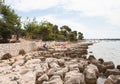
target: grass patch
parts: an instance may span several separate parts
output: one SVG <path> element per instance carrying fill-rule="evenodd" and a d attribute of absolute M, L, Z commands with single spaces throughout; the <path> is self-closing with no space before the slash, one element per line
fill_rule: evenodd
<path fill-rule="evenodd" d="M 4 54 L 1 58 L 1 60 L 6 60 L 11 58 L 13 56 L 9 53 Z"/>
<path fill-rule="evenodd" d="M 22 48 L 19 52 L 19 55 L 23 55 L 22 56 L 26 54 L 25 50 L 23 49 Z"/>

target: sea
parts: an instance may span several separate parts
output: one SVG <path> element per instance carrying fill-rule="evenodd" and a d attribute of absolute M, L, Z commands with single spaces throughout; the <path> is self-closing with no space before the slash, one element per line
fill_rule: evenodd
<path fill-rule="evenodd" d="M 94 44 L 90 46 L 89 45 L 88 52 L 88 57 L 90 55 L 94 55 L 97 59 L 102 58 L 105 60 L 103 61 L 114 61 L 112 62 L 116 65 L 114 66 L 120 65 L 120 40 L 101 40 L 103 41 L 98 41 L 94 42 Z M 104 84 L 105 78 L 100 77 L 99 79 L 98 77 L 98 83 L 96 84 Z"/>

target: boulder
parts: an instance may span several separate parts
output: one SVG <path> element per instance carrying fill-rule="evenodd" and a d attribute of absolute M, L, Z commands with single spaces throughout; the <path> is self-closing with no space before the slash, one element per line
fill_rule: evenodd
<path fill-rule="evenodd" d="M 21 75 L 20 79 L 19 80 L 20 84 L 35 84 L 36 80 L 36 74 L 32 71 L 30 71 L 25 74 Z"/>
<path fill-rule="evenodd" d="M 106 69 L 114 69 L 115 67 L 114 63 L 111 61 L 106 62 L 102 63 L 104 64 Z"/>
<path fill-rule="evenodd" d="M 53 68 L 50 68 L 47 73 L 47 74 L 49 77 L 53 76 L 55 71 L 57 71 Z"/>
<path fill-rule="evenodd" d="M 97 59 L 93 56 L 95 55 L 90 55 L 88 58 L 88 60 L 91 60 L 89 61 L 94 60 Z"/>
<path fill-rule="evenodd" d="M 49 64 L 50 68 L 55 68 L 56 69 L 61 67 L 57 64 L 58 63 L 52 62 L 50 63 Z"/>
<path fill-rule="evenodd" d="M 84 72 L 85 78 L 87 84 L 97 84 L 97 79 L 99 75 L 99 72 L 97 66 L 93 65 L 94 64 L 90 64 L 85 68 Z"/>
<path fill-rule="evenodd" d="M 57 62 L 57 60 L 58 59 L 54 58 L 50 57 L 52 58 L 46 58 L 46 60 L 45 60 L 48 64 L 52 62 Z"/>
<path fill-rule="evenodd" d="M 63 68 L 59 70 L 58 69 L 55 73 L 54 71 L 54 75 L 59 75 L 63 80 L 64 78 L 64 76 L 67 71 L 68 73 L 68 67 L 64 67 L 66 68 Z"/>
<path fill-rule="evenodd" d="M 114 69 L 115 67 L 114 63 L 111 61 L 108 62 L 98 63 L 97 66 L 99 70 L 99 72 L 105 73 L 107 69 Z"/>
<path fill-rule="evenodd" d="M 101 73 L 105 73 L 106 69 L 106 66 L 98 61 L 99 60 L 93 59 L 91 59 L 90 62 L 91 63 L 97 66 L 98 69 L 100 73 L 103 72 Z"/>
<path fill-rule="evenodd" d="M 104 62 L 105 61 L 101 58 L 98 59 L 98 60 L 100 64 L 103 64 Z"/>
<path fill-rule="evenodd" d="M 48 81 L 49 80 L 49 76 L 48 78 L 47 74 L 43 74 L 42 76 L 38 78 L 36 84 L 42 84 L 43 81 Z"/>
<path fill-rule="evenodd" d="M 8 64 L 6 64 L 0 67 L 0 74 L 6 74 L 11 73 L 12 68 L 13 67 L 8 65 Z"/>
<path fill-rule="evenodd" d="M 105 65 L 101 64 L 98 64 L 97 66 L 99 70 L 100 73 L 105 73 L 106 72 L 106 68 Z"/>
<path fill-rule="evenodd" d="M 45 72 L 49 69 L 48 64 L 47 62 L 42 62 L 44 63 L 40 63 L 42 70 Z"/>
<path fill-rule="evenodd" d="M 63 84 L 63 82 L 60 77 L 61 76 L 56 75 L 54 76 L 52 76 L 50 80 L 51 81 L 45 81 L 41 84 Z"/>
<path fill-rule="evenodd" d="M 120 73 L 119 69 L 107 69 L 105 73 L 105 76 L 108 77 L 110 75 L 120 75 Z"/>
<path fill-rule="evenodd" d="M 72 64 L 74 64 L 78 62 L 66 61 L 64 65 L 66 67 L 68 67 Z"/>
<path fill-rule="evenodd" d="M 59 66 L 63 67 L 65 62 L 65 60 L 63 59 L 58 59 L 58 62 Z"/>
<path fill-rule="evenodd" d="M 0 84 L 20 84 L 19 80 L 20 76 L 14 73 L 10 73 L 10 74 L 1 75 L 0 78 Z"/>
<path fill-rule="evenodd" d="M 110 75 L 106 80 L 104 84 L 120 84 L 120 75 Z"/>
<path fill-rule="evenodd" d="M 84 65 L 80 63 L 78 63 L 78 67 L 80 72 L 83 72 L 84 70 Z"/>
<path fill-rule="evenodd" d="M 68 66 L 70 71 L 71 71 L 75 70 L 79 72 L 79 70 L 78 63 L 74 63 L 72 64 L 71 64 Z"/>
<path fill-rule="evenodd" d="M 12 64 L 12 67 L 14 67 L 18 65 L 20 66 L 24 65 L 24 61 L 25 62 L 22 58 L 22 60 L 19 60 Z"/>
<path fill-rule="evenodd" d="M 85 84 L 84 74 L 83 76 L 83 74 L 76 71 L 69 71 L 71 72 L 67 72 L 65 76 L 65 79 L 64 82 L 65 80 L 64 84 Z"/>
<path fill-rule="evenodd" d="M 30 59 L 32 60 L 28 60 L 26 63 L 26 65 L 33 64 L 40 64 L 41 60 L 39 59 Z"/>
<path fill-rule="evenodd" d="M 120 71 L 120 65 L 117 65 L 117 69 L 119 69 Z"/>

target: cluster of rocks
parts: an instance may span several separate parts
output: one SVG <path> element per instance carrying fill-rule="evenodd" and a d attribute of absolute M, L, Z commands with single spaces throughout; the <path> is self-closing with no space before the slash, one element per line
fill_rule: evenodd
<path fill-rule="evenodd" d="M 37 52 L 29 53 L 23 56 L 14 57 L 8 60 L 2 60 L 0 64 L 0 84 L 97 84 L 97 79 L 102 75 L 106 76 L 107 79 L 106 80 L 104 84 L 120 84 L 120 66 L 117 66 L 117 69 L 115 69 L 115 64 L 114 66 L 113 62 L 104 62 L 104 60 L 102 59 L 97 59 L 92 55 L 90 55 L 87 59 L 86 55 L 87 53 L 87 49 L 89 44 L 79 44 L 75 46 L 65 50 L 58 50 L 38 51 Z"/>

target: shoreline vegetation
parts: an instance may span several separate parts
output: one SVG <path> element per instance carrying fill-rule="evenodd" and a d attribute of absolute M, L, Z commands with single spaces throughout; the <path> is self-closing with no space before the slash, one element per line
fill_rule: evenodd
<path fill-rule="evenodd" d="M 20 42 L 19 38 L 27 39 L 31 40 L 35 40 L 50 41 L 73 41 L 82 40 L 84 38 L 83 33 L 79 31 L 73 30 L 71 30 L 75 28 L 71 28 L 65 24 L 62 25 L 64 26 L 59 27 L 59 26 L 55 24 L 45 20 L 40 22 L 37 21 L 36 18 L 30 19 L 27 17 L 23 22 L 22 20 L 15 12 L 15 11 L 5 4 L 1 2 L 0 3 L 0 9 L 1 7 L 0 12 L 0 43 L 6 43 L 13 42 L 11 43 Z"/>

